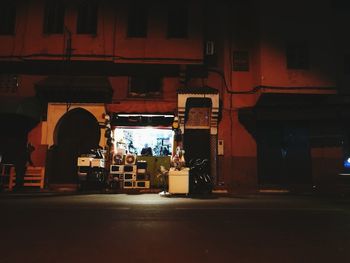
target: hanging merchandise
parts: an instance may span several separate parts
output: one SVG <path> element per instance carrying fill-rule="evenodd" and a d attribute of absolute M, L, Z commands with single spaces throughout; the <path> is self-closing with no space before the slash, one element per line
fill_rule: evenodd
<path fill-rule="evenodd" d="M 181 170 L 185 165 L 184 150 L 182 150 L 179 146 L 176 148 L 176 152 L 175 154 L 172 158 L 171 163 L 175 170 Z"/>
<path fill-rule="evenodd" d="M 107 140 L 106 143 L 108 147 L 111 147 L 113 144 L 113 140 L 111 126 L 110 120 L 111 122 L 111 116 L 108 114 L 104 114 L 105 123 L 104 121 L 105 127 L 105 131 L 104 136 Z"/>
<path fill-rule="evenodd" d="M 117 153 L 115 153 L 113 157 L 114 164 L 120 165 L 121 163 L 122 165 L 123 159 L 123 154 Z"/>
<path fill-rule="evenodd" d="M 172 130 L 174 130 L 179 129 L 179 121 L 178 117 L 174 117 L 174 120 L 172 124 Z"/>
<path fill-rule="evenodd" d="M 174 120 L 172 124 L 172 129 L 174 132 L 174 140 L 178 142 L 181 142 L 182 140 L 182 133 L 180 128 L 179 119 L 178 117 L 174 117 Z"/>

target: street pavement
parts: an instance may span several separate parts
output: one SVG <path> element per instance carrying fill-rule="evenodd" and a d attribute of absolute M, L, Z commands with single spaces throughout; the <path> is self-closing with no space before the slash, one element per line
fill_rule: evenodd
<path fill-rule="evenodd" d="M 65 195 L 37 195 L 30 196 L 12 195 L 0 196 L 0 263 L 35 262 L 209 262 L 309 262 L 350 262 L 350 199 L 285 195 L 257 195 L 224 197 L 219 195 L 191 198 L 183 196 L 161 197 L 156 194 L 67 194 Z"/>

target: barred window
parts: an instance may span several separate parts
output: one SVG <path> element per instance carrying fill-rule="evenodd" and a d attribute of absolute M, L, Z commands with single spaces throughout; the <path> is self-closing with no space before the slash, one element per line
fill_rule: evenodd
<path fill-rule="evenodd" d="M 80 34 L 91 34 L 96 35 L 97 33 L 98 10 L 98 6 L 97 2 L 93 1 L 83 1 L 80 5 L 78 10 L 77 27 L 77 33 Z"/>
<path fill-rule="evenodd" d="M 186 4 L 184 3 L 180 4 L 178 2 L 176 6 L 170 6 L 168 12 L 168 24 L 167 37 L 170 38 L 187 38 L 188 36 L 188 8 Z"/>
<path fill-rule="evenodd" d="M 131 97 L 158 97 L 161 95 L 162 83 L 162 78 L 157 76 L 141 75 L 135 75 L 130 77 L 129 78 L 129 94 L 127 94 Z"/>
<path fill-rule="evenodd" d="M 286 52 L 287 68 L 290 69 L 309 69 L 309 46 L 307 42 L 301 41 L 303 42 L 291 42 L 287 43 Z"/>
<path fill-rule="evenodd" d="M 15 4 L 11 1 L 6 1 L 0 4 L 0 35 L 11 35 L 15 34 L 16 16 L 16 8 Z"/>
<path fill-rule="evenodd" d="M 9 74 L 0 74 L 0 93 L 16 93 L 18 90 L 19 83 L 17 75 Z"/>
<path fill-rule="evenodd" d="M 63 34 L 64 24 L 65 7 L 62 1 L 58 0 L 47 0 L 46 3 L 44 17 L 44 33 L 47 34 Z"/>
<path fill-rule="evenodd" d="M 248 51 L 234 51 L 233 54 L 233 70 L 236 71 L 249 71 L 249 55 Z"/>
<path fill-rule="evenodd" d="M 128 25 L 127 34 L 128 37 L 132 37 L 143 38 L 147 37 L 148 32 L 148 9 L 146 3 L 136 2 L 134 2 L 129 5 Z"/>

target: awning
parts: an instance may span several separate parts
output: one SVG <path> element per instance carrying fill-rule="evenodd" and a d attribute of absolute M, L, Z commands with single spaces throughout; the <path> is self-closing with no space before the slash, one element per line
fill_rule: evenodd
<path fill-rule="evenodd" d="M 172 125 L 173 119 L 173 115 L 175 114 L 177 107 L 177 102 L 166 102 L 162 101 L 158 102 L 152 101 L 128 101 L 115 104 L 107 104 L 106 106 L 107 112 L 114 113 L 111 122 L 112 126 L 147 126 L 168 127 Z"/>
<path fill-rule="evenodd" d="M 35 86 L 37 97 L 46 102 L 98 102 L 103 103 L 110 102 L 113 94 L 113 90 L 107 77 L 101 76 L 50 76 L 39 82 Z"/>
<path fill-rule="evenodd" d="M 22 98 L 18 98 L 2 97 L 0 100 L 0 121 L 2 128 L 0 132 L 3 136 L 3 134 L 13 135 L 27 132 L 37 125 L 37 124 L 41 119 L 42 110 L 41 105 L 37 99 L 33 97 Z"/>
<path fill-rule="evenodd" d="M 26 117 L 28 117 L 38 121 L 42 118 L 41 117 L 42 108 L 40 103 L 39 100 L 34 97 L 19 98 L 3 97 L 0 100 L 0 114 L 4 114 L 19 115 Z"/>
<path fill-rule="evenodd" d="M 178 89 L 177 92 L 179 94 L 217 94 L 220 92 L 216 89 L 208 86 L 203 86 L 205 87 L 183 87 Z"/>
<path fill-rule="evenodd" d="M 128 101 L 106 105 L 107 112 L 111 112 L 121 114 L 121 113 L 138 114 L 146 114 L 144 113 L 151 114 L 174 114 L 176 111 L 177 107 L 177 103 L 176 101 L 170 102 L 158 101 L 160 102 L 150 101 L 145 101 L 139 100 L 141 101 Z"/>
<path fill-rule="evenodd" d="M 254 137 L 256 135 L 258 123 L 262 122 L 271 121 L 279 122 L 302 121 L 311 124 L 323 123 L 323 125 L 331 125 L 331 123 L 339 121 L 349 112 L 349 104 L 344 96 L 332 94 L 277 94 L 270 93 L 266 94 L 262 94 L 254 107 L 243 108 L 239 109 L 239 120 Z"/>
<path fill-rule="evenodd" d="M 342 103 L 337 98 L 340 96 L 332 94 L 262 94 L 254 108 L 251 108 L 256 120 L 326 120 L 330 120 L 338 118 L 339 109 L 342 107 Z M 243 109 L 244 113 L 247 117 L 247 109 Z"/>

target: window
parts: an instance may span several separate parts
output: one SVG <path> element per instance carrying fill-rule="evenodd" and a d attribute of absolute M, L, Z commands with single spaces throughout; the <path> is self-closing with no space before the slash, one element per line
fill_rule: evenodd
<path fill-rule="evenodd" d="M 137 76 L 131 76 L 129 79 L 129 96 L 132 97 L 158 97 L 161 95 L 162 79 L 161 77 L 155 76 L 143 76 L 139 75 Z"/>
<path fill-rule="evenodd" d="M 64 23 L 64 19 L 65 7 L 63 3 L 61 1 L 57 0 L 47 0 L 45 8 L 44 21 L 44 33 L 47 34 L 61 34 L 63 33 Z"/>
<path fill-rule="evenodd" d="M 292 42 L 287 44 L 286 52 L 287 68 L 290 69 L 308 69 L 309 67 L 309 47 L 307 43 L 305 42 Z"/>
<path fill-rule="evenodd" d="M 77 33 L 80 34 L 91 34 L 96 35 L 97 33 L 97 26 L 98 10 L 98 6 L 97 2 L 93 1 L 83 1 L 80 5 L 78 10 L 77 27 Z"/>
<path fill-rule="evenodd" d="M 188 36 L 188 10 L 187 6 L 183 3 L 182 5 L 173 6 L 169 7 L 168 14 L 168 26 L 167 37 L 172 38 L 187 38 Z"/>
<path fill-rule="evenodd" d="M 19 82 L 18 77 L 17 75 L 9 74 L 0 74 L 0 93 L 16 93 L 18 90 Z"/>
<path fill-rule="evenodd" d="M 3 3 L 1 3 L 0 8 L 0 35 L 12 35 L 15 33 L 16 15 L 16 8 L 15 4 L 10 1 L 6 1 Z"/>
<path fill-rule="evenodd" d="M 249 71 L 249 55 L 248 51 L 234 51 L 233 54 L 233 71 Z"/>
<path fill-rule="evenodd" d="M 135 2 L 135 3 L 130 4 L 129 8 L 128 27 L 127 36 L 130 37 L 134 37 L 143 38 L 147 37 L 148 19 L 148 10 L 146 4 L 147 3 L 143 3 L 139 2 L 139 3 Z"/>

